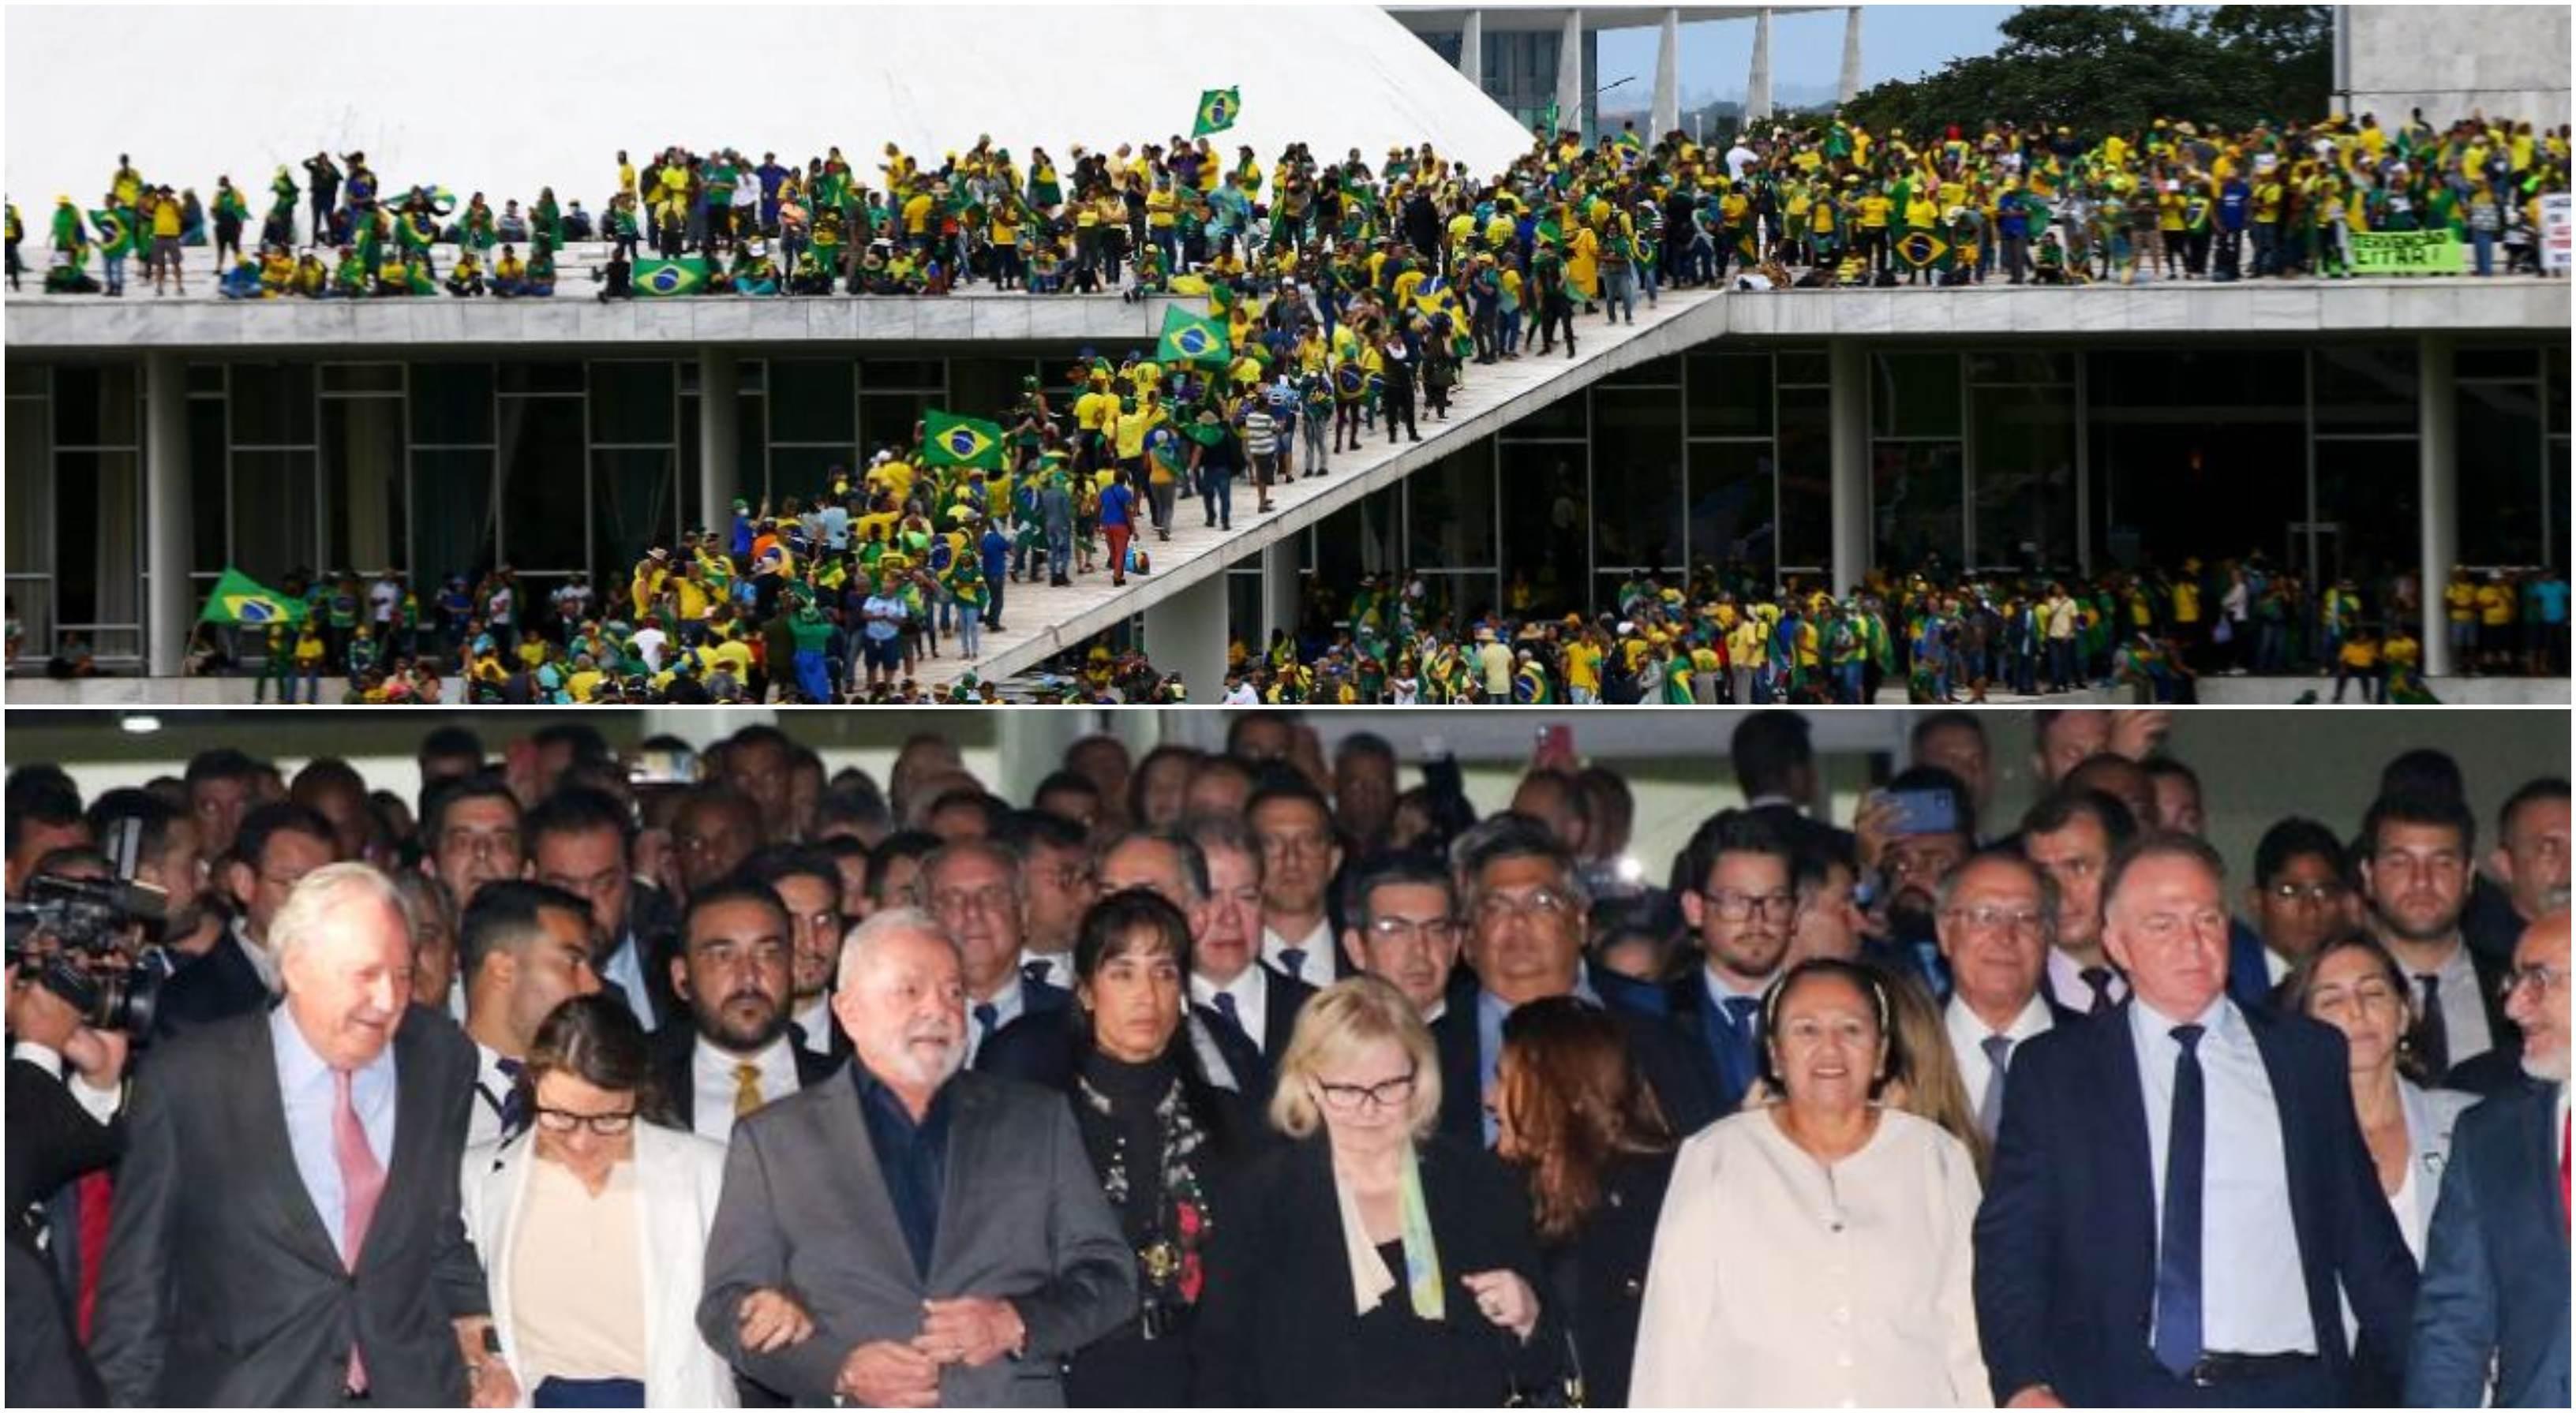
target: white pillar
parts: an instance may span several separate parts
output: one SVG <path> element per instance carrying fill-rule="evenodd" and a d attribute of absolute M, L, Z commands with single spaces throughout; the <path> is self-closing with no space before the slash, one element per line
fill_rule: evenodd
<path fill-rule="evenodd" d="M 1064 750 L 1099 726 L 1101 717 L 1114 713 L 1080 709 L 1040 711 L 1001 711 L 997 742 L 1002 782 L 1025 782 L 1021 790 L 1033 793 L 1034 784 L 1062 766 Z"/>
<path fill-rule="evenodd" d="M 177 677 L 181 672 L 195 612 L 193 584 L 190 580 L 193 518 L 191 505 L 185 364 L 179 353 L 154 351 L 144 355 L 146 399 L 145 452 L 147 497 L 146 566 L 149 576 L 145 640 L 148 677 Z"/>
<path fill-rule="evenodd" d="M 1829 432 L 1832 592 L 1839 596 L 1864 577 L 1869 566 L 1871 548 L 1868 457 L 1869 440 L 1867 351 L 1856 341 L 1848 338 L 1834 341 L 1829 347 Z"/>
<path fill-rule="evenodd" d="M 1211 704 L 1221 699 L 1229 643 L 1227 575 L 1220 571 L 1181 591 L 1150 604 L 1143 613 L 1144 648 L 1155 667 L 1166 674 L 1177 672 L 1183 677 L 1187 700 Z"/>
<path fill-rule="evenodd" d="M 1481 59 L 1482 23 L 1481 10 L 1471 8 L 1465 12 L 1460 39 L 1459 71 L 1469 84 L 1481 89 L 1483 76 Z"/>
<path fill-rule="evenodd" d="M 2419 339 L 2419 394 L 2420 596 L 2422 664 L 2428 678 L 2453 673 L 2443 593 L 2453 565 L 2458 561 L 2455 344 L 2447 334 L 2427 333 Z"/>
<path fill-rule="evenodd" d="M 739 364 L 733 352 L 709 347 L 699 351 L 700 429 L 700 499 L 703 524 L 723 538 L 729 530 L 731 501 L 741 494 L 738 461 L 739 437 Z"/>
<path fill-rule="evenodd" d="M 1846 24 L 1838 85 L 1838 102 L 1850 103 L 1862 88 L 1862 9 L 1858 5 L 1846 9 Z"/>
<path fill-rule="evenodd" d="M 1772 113 L 1771 11 L 1765 7 L 1757 13 L 1755 35 L 1751 57 L 1745 112 L 1746 121 L 1771 117 Z"/>
<path fill-rule="evenodd" d="M 1285 629 L 1293 635 L 1297 628 L 1303 590 L 1302 565 L 1303 534 L 1297 533 L 1265 547 L 1260 554 L 1263 611 L 1260 643 L 1251 644 L 1256 653 L 1266 649 L 1270 634 Z"/>
<path fill-rule="evenodd" d="M 1649 145 L 1660 140 L 1679 125 L 1679 102 L 1678 75 L 1681 19 L 1679 8 L 1667 8 L 1662 18 L 1656 60 L 1655 83 L 1650 120 L 1651 131 L 1646 135 Z"/>
<path fill-rule="evenodd" d="M 1556 89 L 1559 131 L 1580 130 L 1583 124 L 1584 96 L 1583 71 L 1583 29 L 1581 8 L 1568 9 L 1562 32 Z"/>

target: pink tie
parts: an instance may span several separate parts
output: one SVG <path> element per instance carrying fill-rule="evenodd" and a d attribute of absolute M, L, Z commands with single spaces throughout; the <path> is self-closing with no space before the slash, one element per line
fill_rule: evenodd
<path fill-rule="evenodd" d="M 386 1180 L 383 1166 L 373 1151 L 353 1102 L 351 1071 L 335 1070 L 334 1154 L 344 1189 L 343 1239 L 346 1263 L 354 1272 Z M 353 1391 L 366 1391 L 367 1379 L 361 1355 L 353 1342 L 346 1381 Z"/>

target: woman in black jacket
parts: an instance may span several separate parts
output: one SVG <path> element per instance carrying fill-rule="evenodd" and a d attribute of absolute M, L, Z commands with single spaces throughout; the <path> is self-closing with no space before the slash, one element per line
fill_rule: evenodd
<path fill-rule="evenodd" d="M 1564 1313 L 1570 1329 L 1569 1405 L 1625 1407 L 1650 1254 L 1674 1160 L 1674 1139 L 1652 1093 L 1637 1071 L 1622 1029 L 1606 1011 L 1568 995 L 1522 1005 L 1506 1018 L 1493 1095 L 1499 1156 L 1526 1172 L 1529 1205 L 1547 1276 L 1544 1298 Z"/>
<path fill-rule="evenodd" d="M 1482 1150 L 1431 1137 L 1439 1110 L 1439 1068 L 1433 1044 L 1410 1002 L 1382 980 L 1356 976 L 1308 1000 L 1279 1068 L 1269 1118 L 1296 1142 L 1258 1158 L 1230 1191 L 1230 1210 L 1216 1228 L 1197 1330 L 1192 1402 L 1201 1406 L 1495 1406 L 1542 1391 L 1557 1377 L 1562 1339 L 1544 1319 L 1536 1284 L 1540 1268 L 1521 1200 L 1504 1169 Z"/>

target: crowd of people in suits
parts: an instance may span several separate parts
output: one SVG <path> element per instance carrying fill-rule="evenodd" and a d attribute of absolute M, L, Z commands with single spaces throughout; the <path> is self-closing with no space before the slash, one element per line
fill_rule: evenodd
<path fill-rule="evenodd" d="M 998 796 L 935 734 L 905 744 L 883 789 L 766 724 L 638 772 L 584 724 L 551 724 L 493 759 L 458 726 L 422 740 L 418 808 L 326 757 L 294 773 L 218 748 L 176 777 L 85 799 L 58 767 L 24 765 L 8 779 L 7 891 L 17 905 L 53 879 L 122 880 L 159 892 L 161 920 L 119 977 L 157 1000 L 116 1024 L 64 997 L 42 921 L 10 950 L 9 1403 L 566 1406 L 2330 1405 L 2567 1406 L 2568 785 L 2543 776 L 2503 800 L 2487 852 L 2457 764 L 2435 749 L 2392 759 L 2354 833 L 2294 818 L 2269 828 L 2243 876 L 2205 839 L 2201 789 L 2159 712 L 2035 713 L 2035 805 L 2003 828 L 1990 815 L 2000 743 L 1974 713 L 1918 715 L 1906 766 L 1836 826 L 1802 715 L 1745 716 L 1727 751 L 1743 801 L 1699 825 L 1657 889 L 1625 867 L 1636 803 L 1618 772 L 1541 753 L 1504 811 L 1478 817 L 1456 761 L 1434 757 L 1409 789 L 1385 740 L 1245 712 L 1220 752 L 1083 738 L 1046 777 Z"/>

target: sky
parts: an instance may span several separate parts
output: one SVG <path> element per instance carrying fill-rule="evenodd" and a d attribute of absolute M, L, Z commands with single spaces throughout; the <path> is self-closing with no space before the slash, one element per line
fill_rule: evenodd
<path fill-rule="evenodd" d="M 1863 86 L 1935 72 L 1953 58 L 1991 52 L 2001 45 L 2000 23 L 2022 7 L 2014 5 L 1921 5 L 1883 4 L 1862 7 Z M 1840 68 L 1846 12 L 1836 8 L 1804 14 L 1775 15 L 1772 22 L 1772 77 L 1775 102 L 1831 98 Z M 1681 31 L 1680 87 L 1685 108 L 1714 100 L 1741 101 L 1746 90 L 1755 22 L 1749 19 L 1685 24 Z M 1651 100 L 1658 30 L 1649 26 L 1602 33 L 1599 63 L 1600 81 L 1605 84 L 1633 73 L 1635 81 L 1605 98 L 1604 106 L 1616 111 Z"/>

